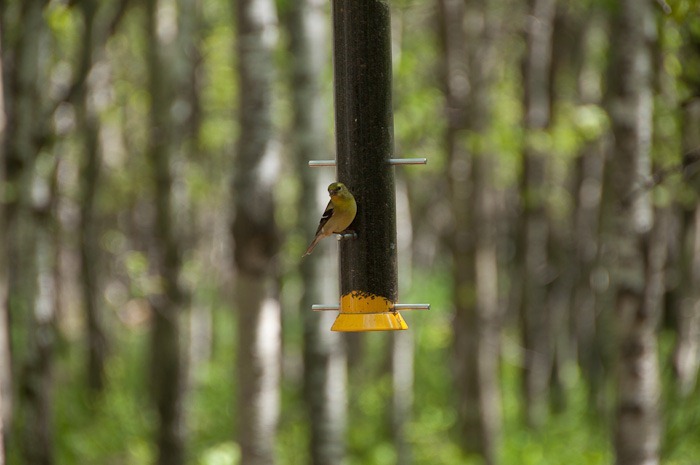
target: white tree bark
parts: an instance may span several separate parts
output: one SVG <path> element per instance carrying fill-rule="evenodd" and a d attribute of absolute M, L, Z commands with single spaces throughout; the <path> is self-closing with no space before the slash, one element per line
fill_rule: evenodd
<path fill-rule="evenodd" d="M 236 4 L 237 66 L 239 81 L 239 132 L 232 187 L 234 214 L 232 230 L 234 245 L 236 304 L 238 315 L 238 438 L 241 449 L 241 463 L 248 465 L 271 465 L 277 462 L 275 442 L 280 400 L 281 318 L 278 298 L 276 256 L 279 249 L 279 239 L 274 216 L 274 195 L 279 169 L 278 145 L 273 134 L 273 86 L 275 73 L 273 56 L 277 39 L 277 16 L 274 2 L 270 0 L 238 0 Z"/>
<path fill-rule="evenodd" d="M 660 384 L 657 351 L 657 321 L 660 313 L 659 274 L 665 258 L 659 255 L 655 245 L 661 228 L 655 228 L 650 192 L 644 187 L 651 174 L 650 150 L 651 146 L 653 104 L 651 89 L 653 73 L 650 46 L 655 38 L 655 24 L 652 12 L 653 3 L 622 0 L 617 3 L 611 43 L 610 84 L 607 104 L 615 139 L 614 146 L 606 167 L 606 196 L 611 202 L 606 207 L 604 231 L 608 231 L 606 250 L 613 256 L 610 275 L 615 304 L 617 385 L 616 422 L 614 440 L 616 463 L 620 465 L 658 465 L 661 430 L 659 415 Z"/>
<path fill-rule="evenodd" d="M 309 444 L 311 465 L 341 465 L 345 460 L 345 437 L 347 417 L 347 367 L 342 334 L 329 331 L 336 316 L 329 312 L 311 312 L 311 306 L 316 303 L 334 302 L 338 300 L 338 278 L 327 270 L 337 267 L 335 254 L 323 253 L 318 249 L 314 256 L 303 259 L 299 265 L 303 289 L 300 311 L 304 325 L 304 393 L 311 435 Z M 329 21 L 325 0 L 300 0 L 290 3 L 286 16 L 292 59 L 292 101 L 294 114 L 293 133 L 298 174 L 301 181 L 301 196 L 298 210 L 301 229 L 311 235 L 318 225 L 319 213 L 327 201 L 326 187 L 332 179 L 331 174 L 307 167 L 309 159 L 325 159 L 331 142 L 328 138 L 327 107 L 323 92 L 323 76 L 330 62 L 328 25 Z"/>

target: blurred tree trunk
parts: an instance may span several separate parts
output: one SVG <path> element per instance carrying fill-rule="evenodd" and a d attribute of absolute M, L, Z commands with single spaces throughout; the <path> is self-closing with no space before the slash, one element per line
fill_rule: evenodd
<path fill-rule="evenodd" d="M 26 463 L 47 465 L 55 463 L 53 446 L 53 362 L 56 337 L 57 294 L 56 265 L 58 242 L 56 236 L 56 224 L 53 217 L 56 191 L 53 188 L 36 211 L 36 236 L 35 265 L 37 286 L 30 332 L 29 346 L 25 350 L 29 354 L 22 367 L 19 398 L 24 416 L 24 427 L 21 433 Z"/>
<path fill-rule="evenodd" d="M 411 438 L 411 431 L 410 426 L 413 418 L 414 380 L 414 371 L 415 339 L 413 331 L 398 331 L 390 333 L 391 341 L 390 353 L 391 357 L 392 387 L 391 422 L 392 439 L 397 454 L 396 465 L 409 465 L 414 463 L 413 442 Z M 409 268 L 403 268 L 407 274 Z"/>
<path fill-rule="evenodd" d="M 174 204 L 172 162 L 175 151 L 174 143 L 181 128 L 175 124 L 171 116 L 175 97 L 173 70 L 174 63 L 172 45 L 172 40 L 159 33 L 163 28 L 160 22 L 171 20 L 158 14 L 159 0 L 149 0 L 147 4 L 148 69 L 149 75 L 148 88 L 151 99 L 149 144 L 148 153 L 151 166 L 155 208 L 152 250 L 154 269 L 161 287 L 149 297 L 152 309 L 151 348 L 151 390 L 158 417 L 158 428 L 156 436 L 158 451 L 158 463 L 162 465 L 179 465 L 185 462 L 185 440 L 184 401 L 186 382 L 186 373 L 181 346 L 181 318 L 186 306 L 186 294 L 180 283 L 180 273 L 182 262 L 180 254 L 181 245 L 174 213 L 185 206 Z"/>
<path fill-rule="evenodd" d="M 574 266 L 566 265 L 573 270 L 573 285 L 570 315 L 575 348 L 580 368 L 587 383 L 590 404 L 598 407 L 593 413 L 603 412 L 605 400 L 603 362 L 604 348 L 610 344 L 605 341 L 609 335 L 598 330 L 601 325 L 597 310 L 601 304 L 599 297 L 604 292 L 598 267 L 599 235 L 598 237 L 605 145 L 606 139 L 600 123 L 600 128 L 591 130 L 590 134 L 584 134 L 585 140 L 577 155 L 574 166 L 573 198 L 574 202 L 572 237 Z M 586 16 L 579 15 L 570 17 L 575 33 L 571 54 L 574 60 L 576 87 L 576 104 L 596 111 L 601 105 L 602 70 L 594 59 L 601 45 L 604 24 L 597 12 L 589 9 Z"/>
<path fill-rule="evenodd" d="M 410 331 L 395 331 L 390 334 L 391 339 L 389 352 L 392 377 L 392 395 L 391 412 L 392 436 L 397 456 L 396 465 L 409 465 L 413 463 L 413 442 L 410 436 L 410 424 L 413 417 L 415 337 L 414 332 Z M 411 250 L 413 234 L 408 194 L 408 187 L 401 173 L 397 173 L 396 192 L 398 261 L 404 271 L 399 276 L 399 289 L 410 289 L 412 284 L 412 269 Z"/>
<path fill-rule="evenodd" d="M 551 184 L 550 189 L 557 194 L 549 196 L 549 236 L 548 255 L 549 267 L 552 271 L 551 281 L 548 285 L 546 306 L 548 310 L 550 330 L 552 337 L 552 365 L 549 384 L 549 404 L 553 412 L 560 413 L 566 409 L 568 394 L 564 373 L 574 359 L 573 315 L 572 310 L 573 294 L 577 268 L 570 265 L 575 261 L 574 230 L 575 210 L 566 205 L 566 200 L 575 198 L 577 189 L 575 168 L 561 157 L 552 157 L 548 165 L 548 178 Z M 570 85 L 578 75 L 584 56 L 581 52 L 586 50 L 581 45 L 584 20 L 577 15 L 577 5 L 559 2 L 556 6 L 552 35 L 558 40 L 553 41 L 550 74 L 551 100 L 574 106 L 579 103 L 577 98 L 576 87 Z"/>
<path fill-rule="evenodd" d="M 102 391 L 104 384 L 104 367 L 107 354 L 107 338 L 103 327 L 100 302 L 101 288 L 99 281 L 100 260 L 99 247 L 100 232 L 95 219 L 95 198 L 97 194 L 100 176 L 101 148 L 99 141 L 100 124 L 97 111 L 90 102 L 91 88 L 88 78 L 98 55 L 103 49 L 107 40 L 115 31 L 126 10 L 128 0 L 120 0 L 108 21 L 97 21 L 100 5 L 97 0 L 79 0 L 77 4 L 83 23 L 83 42 L 79 53 L 77 69 L 74 78 L 63 100 L 72 102 L 75 108 L 76 118 L 76 126 L 81 134 L 84 157 L 81 161 L 80 172 L 80 206 L 78 236 L 80 259 L 80 281 L 85 315 L 87 338 L 87 350 L 86 377 L 88 385 L 94 394 Z"/>
<path fill-rule="evenodd" d="M 693 204 L 682 206 L 680 230 L 678 240 L 679 246 L 680 301 L 678 305 L 676 320 L 676 341 L 673 354 L 673 368 L 678 381 L 678 389 L 682 395 L 687 396 L 692 393 L 696 385 L 700 363 L 700 206 L 697 202 L 697 197 L 700 193 L 700 146 L 700 134 L 697 129 L 700 125 L 700 98 L 694 97 L 683 106 L 683 148 L 685 155 L 686 168 L 685 172 L 687 181 L 695 192 Z"/>
<path fill-rule="evenodd" d="M 613 20 L 610 69 L 610 83 L 606 102 L 615 139 L 612 155 L 606 164 L 603 221 L 607 253 L 612 255 L 612 267 L 609 271 L 614 300 L 617 382 L 617 403 L 614 447 L 617 465 L 651 465 L 659 463 L 660 423 L 658 402 L 660 393 L 656 327 L 660 311 L 658 267 L 663 258 L 659 256 L 657 242 L 663 229 L 654 226 L 651 196 L 644 184 L 651 175 L 650 157 L 653 103 L 651 90 L 653 71 L 650 47 L 655 37 L 655 23 L 652 13 L 653 3 L 623 0 L 618 3 Z"/>
<path fill-rule="evenodd" d="M 0 415 L 0 465 L 5 465 L 6 461 L 5 447 L 4 434 L 4 419 Z M 4 407 L 3 400 L 3 395 L 0 390 L 0 411 L 5 411 L 1 409 Z"/>
<path fill-rule="evenodd" d="M 9 276 L 8 255 L 9 251 L 4 245 L 0 250 L 0 464 L 4 463 L 5 455 L 4 451 L 5 427 L 11 419 L 12 380 L 10 346 L 8 303 L 8 284 Z M 6 170 L 5 147 L 6 108 L 3 95 L 5 91 L 4 82 L 4 63 L 0 60 L 0 185 L 6 185 L 5 168 Z M 0 230 L 5 238 L 7 238 L 6 220 L 4 199 L 0 199 Z M 2 33 L 0 33 L 0 57 L 4 56 L 3 51 Z M 2 25 L 2 19 L 0 16 L 0 30 L 4 29 Z"/>
<path fill-rule="evenodd" d="M 413 441 L 411 437 L 410 425 L 413 419 L 413 413 L 415 378 L 415 341 L 414 330 L 390 332 L 390 349 L 387 353 L 392 377 L 392 398 L 390 414 L 392 439 L 396 452 L 396 465 L 411 465 L 414 461 Z M 398 252 L 397 257 L 401 271 L 398 277 L 399 294 L 412 287 L 414 264 L 412 258 L 414 230 L 414 219 L 411 214 L 408 184 L 403 170 L 396 170 L 396 223 Z M 392 8 L 392 48 L 394 52 L 392 58 L 392 68 L 394 72 L 401 67 L 403 55 L 400 51 L 405 48 L 404 41 L 407 36 L 405 29 L 405 8 Z M 397 146 L 395 141 L 395 153 L 402 153 L 402 148 Z"/>
<path fill-rule="evenodd" d="M 301 308 L 304 327 L 304 397 L 307 407 L 311 432 L 310 439 L 310 456 L 312 465 L 336 465 L 345 461 L 345 445 L 347 389 L 347 367 L 341 334 L 329 331 L 336 316 L 330 312 L 311 312 L 312 304 L 338 301 L 336 277 L 326 270 L 335 266 L 335 258 L 326 253 L 301 260 L 299 267 L 303 290 Z M 320 182 L 323 173 L 317 169 L 309 169 L 308 160 L 327 158 L 329 143 L 327 139 L 327 112 L 322 93 L 322 77 L 326 69 L 328 50 L 323 44 L 328 44 L 327 18 L 324 2 L 319 0 L 300 0 L 290 3 L 285 17 L 290 39 L 289 50 L 292 56 L 291 87 L 294 115 L 293 128 L 298 176 L 301 182 L 301 195 L 298 206 L 300 229 L 311 236 L 317 227 L 320 212 L 327 200 L 326 189 Z"/>
<path fill-rule="evenodd" d="M 83 41 L 77 80 L 80 84 L 76 89 L 76 124 L 82 131 L 84 154 L 80 175 L 81 193 L 79 235 L 81 282 L 87 330 L 87 378 L 89 388 L 94 392 L 100 392 L 104 386 L 104 367 L 106 352 L 106 339 L 101 321 L 98 277 L 99 261 L 99 235 L 94 218 L 94 206 L 100 169 L 99 121 L 93 108 L 89 108 L 87 82 L 87 78 L 92 67 L 97 39 L 95 28 L 95 21 L 98 5 L 94 0 L 85 0 L 78 3 L 83 19 Z"/>
<path fill-rule="evenodd" d="M 676 339 L 672 360 L 674 372 L 677 379 L 679 392 L 684 396 L 690 395 L 695 388 L 700 364 L 700 206 L 692 210 L 684 211 L 682 215 L 680 233 L 680 270 L 681 276 L 680 291 L 682 295 L 677 311 L 676 320 Z"/>
<path fill-rule="evenodd" d="M 22 3 L 19 15 L 22 26 L 32 34 L 21 34 L 13 45 L 11 56 L 3 65 L 7 82 L 6 96 L 7 133 L 14 135 L 5 139 L 4 167 L 7 191 L 14 195 L 7 197 L 5 213 L 6 228 L 5 255 L 10 270 L 6 304 L 8 309 L 10 325 L 13 329 L 11 346 L 16 394 L 12 405 L 15 414 L 10 433 L 19 448 L 23 463 L 29 465 L 53 463 L 52 413 L 51 390 L 52 386 L 51 369 L 54 338 L 55 294 L 54 284 L 53 241 L 48 218 L 51 206 L 51 195 L 45 179 L 37 179 L 34 167 L 38 152 L 37 134 L 43 122 L 43 103 L 45 76 L 40 50 L 46 37 L 46 25 L 42 14 L 46 0 L 31 0 Z M 32 189 L 34 181 L 44 187 L 42 198 L 34 199 Z"/>
<path fill-rule="evenodd" d="M 470 332 L 469 324 L 475 304 L 474 271 L 471 265 L 474 260 L 474 238 L 469 235 L 471 223 L 469 206 L 472 198 L 471 178 L 472 161 L 466 152 L 466 148 L 459 142 L 467 127 L 467 110 L 469 95 L 469 80 L 467 56 L 467 36 L 465 28 L 466 9 L 464 0 L 438 0 L 439 28 L 442 50 L 442 76 L 445 98 L 447 125 L 445 136 L 445 148 L 447 156 L 447 178 L 449 183 L 453 223 L 449 244 L 452 257 L 452 295 L 455 314 L 454 319 L 454 377 L 460 425 L 460 443 L 465 450 L 475 452 L 480 450 L 481 442 L 473 431 L 478 422 L 477 403 L 470 404 L 476 391 L 470 371 L 471 363 L 466 362 L 465 357 L 476 352 L 477 341 Z M 462 410 L 471 406 L 471 412 Z"/>
<path fill-rule="evenodd" d="M 178 129 L 175 140 L 180 169 L 175 173 L 178 178 L 185 178 L 191 164 L 202 164 L 203 150 L 201 137 L 202 119 L 202 108 L 200 82 L 203 60 L 200 44 L 204 31 L 204 25 L 202 19 L 203 0 L 177 0 L 179 10 L 176 62 L 174 71 L 176 93 L 174 107 L 181 109 L 176 118 Z M 187 357 L 188 373 L 197 373 L 202 364 L 210 359 L 212 349 L 213 329 L 212 307 L 193 298 L 189 303 L 189 312 L 187 338 Z M 197 234 L 195 230 L 202 230 L 201 222 L 213 212 L 200 212 L 192 206 L 178 216 L 185 219 L 179 224 L 186 238 L 183 242 L 188 248 L 195 251 L 206 249 L 205 244 L 212 239 L 210 235 Z M 184 183 L 180 182 L 180 187 L 173 192 L 176 199 L 184 198 L 188 193 Z M 192 388 L 197 381 L 195 376 L 188 376 Z M 196 198 L 187 200 L 194 204 Z"/>
<path fill-rule="evenodd" d="M 552 365 L 552 339 L 549 310 L 547 304 L 547 287 L 552 277 L 548 256 L 548 247 L 550 236 L 547 206 L 547 154 L 542 146 L 542 140 L 551 122 L 551 86 L 552 35 L 554 24 L 555 0 L 530 0 L 529 12 L 526 26 L 526 50 L 523 65 L 524 109 L 525 142 L 524 146 L 521 185 L 522 214 L 519 235 L 521 289 L 520 312 L 524 358 L 522 379 L 525 420 L 528 426 L 539 427 L 547 416 L 548 390 Z"/>
<path fill-rule="evenodd" d="M 3 247 L 0 251 L 0 465 L 4 465 L 6 460 L 5 451 L 5 424 L 9 423 L 11 408 L 10 397 L 12 389 L 12 382 L 10 358 L 10 345 L 7 306 L 8 278 L 8 266 L 6 254 L 7 250 Z M 5 185 L 5 135 L 6 115 L 4 101 L 4 63 L 0 59 L 0 185 Z M 0 230 L 6 238 L 5 208 L 4 201 L 0 198 Z M 2 32 L 0 32 L 0 57 L 3 57 Z M 2 23 L 2 16 L 0 16 L 0 31 L 4 30 Z"/>
<path fill-rule="evenodd" d="M 495 232 L 496 199 L 493 184 L 494 164 L 488 140 L 491 123 L 490 104 L 490 84 L 494 79 L 494 19 L 488 8 L 481 3 L 444 0 L 440 2 L 444 55 L 444 74 L 448 116 L 447 142 L 449 162 L 449 176 L 452 199 L 453 225 L 452 247 L 455 315 L 455 378 L 461 427 L 460 441 L 465 450 L 480 453 L 488 464 L 495 463 L 501 422 L 498 370 L 500 353 Z"/>
<path fill-rule="evenodd" d="M 597 112 L 602 109 L 603 99 L 602 93 L 604 72 L 598 51 L 607 44 L 609 26 L 600 11 L 593 8 L 579 26 L 580 34 L 577 40 L 577 100 L 582 109 L 587 108 L 591 110 L 591 128 L 581 132 L 585 141 L 579 150 L 574 171 L 574 200 L 573 235 L 575 272 L 571 316 L 574 333 L 578 363 L 587 383 L 589 403 L 596 408 L 590 411 L 594 415 L 608 411 L 609 397 L 605 388 L 608 379 L 606 371 L 610 369 L 612 354 L 612 322 L 609 310 L 612 304 L 608 284 L 606 267 L 607 253 L 600 236 L 603 180 L 605 157 L 611 138 L 607 133 L 602 115 Z"/>
<path fill-rule="evenodd" d="M 279 154 L 273 132 L 273 79 L 275 74 L 273 56 L 277 37 L 275 4 L 272 0 L 239 0 L 236 4 L 236 19 L 239 90 L 239 133 L 232 188 L 234 207 L 233 234 L 236 289 L 236 307 L 238 311 L 238 437 L 241 448 L 241 462 L 250 465 L 268 465 L 276 463 L 275 447 L 280 398 L 280 308 L 278 299 L 276 258 L 279 248 L 279 236 L 274 217 L 274 195 L 279 167 Z"/>
<path fill-rule="evenodd" d="M 700 123 L 700 73 L 697 66 L 700 61 L 700 32 L 697 27 L 698 22 L 696 18 L 684 25 L 683 31 L 686 45 L 683 54 L 685 65 L 683 79 L 690 90 L 692 97 L 685 102 L 682 108 L 682 147 L 684 155 L 684 171 L 685 179 L 694 193 L 691 202 L 682 206 L 682 215 L 679 242 L 680 283 L 679 287 L 680 299 L 676 317 L 677 333 L 673 356 L 673 367 L 678 383 L 678 389 L 682 395 L 687 396 L 695 390 L 700 364 L 700 206 L 697 201 L 700 196 Z"/>
<path fill-rule="evenodd" d="M 475 292 L 475 300 L 467 309 L 464 320 L 466 336 L 475 341 L 476 350 L 463 353 L 467 370 L 465 384 L 473 384 L 461 401 L 461 407 L 466 423 L 465 436 L 474 434 L 479 441 L 479 450 L 488 465 L 495 463 L 500 439 L 501 415 L 499 376 L 500 342 L 500 314 L 498 304 L 498 285 L 496 240 L 497 202 L 494 184 L 495 158 L 491 141 L 492 109 L 491 86 L 496 79 L 496 56 L 495 51 L 496 17 L 485 2 L 471 1 L 467 3 L 467 33 L 470 88 L 467 125 L 471 134 L 470 149 L 473 160 L 471 177 L 472 193 L 469 208 L 472 212 L 472 228 L 474 236 L 474 255 L 469 266 L 473 267 Z"/>
<path fill-rule="evenodd" d="M 595 140 L 585 144 L 580 151 L 576 164 L 574 229 L 573 227 L 576 268 L 572 307 L 572 314 L 578 362 L 587 383 L 590 404 L 600 409 L 603 405 L 604 392 L 603 353 L 604 343 L 597 328 L 596 309 L 600 307 L 596 297 L 601 290 L 595 279 L 598 253 L 598 220 L 600 212 L 600 206 L 604 157 L 602 152 L 603 144 L 601 140 Z"/>

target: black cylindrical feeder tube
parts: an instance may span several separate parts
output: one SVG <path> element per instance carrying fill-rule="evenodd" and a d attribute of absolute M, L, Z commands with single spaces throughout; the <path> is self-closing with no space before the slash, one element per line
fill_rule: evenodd
<path fill-rule="evenodd" d="M 357 217 L 349 229 L 357 233 L 356 240 L 342 240 L 340 250 L 341 292 L 341 315 L 346 308 L 347 296 L 368 300 L 368 307 L 360 312 L 372 313 L 384 304 L 385 311 L 391 311 L 398 297 L 397 272 L 397 248 L 394 169 L 388 162 L 393 155 L 392 77 L 390 7 L 388 1 L 374 0 L 333 0 L 335 103 L 335 120 L 338 180 L 346 184 L 355 197 L 358 205 Z M 406 329 L 402 328 L 373 328 L 375 329 Z"/>

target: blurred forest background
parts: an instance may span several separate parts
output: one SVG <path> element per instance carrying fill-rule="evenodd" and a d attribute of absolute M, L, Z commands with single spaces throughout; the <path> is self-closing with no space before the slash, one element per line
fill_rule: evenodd
<path fill-rule="evenodd" d="M 307 160 L 334 158 L 331 5 L 344 0 L 3 0 L 0 4 L 2 70 L 0 196 L 0 392 L 3 459 L 10 465 L 89 464 L 433 464 L 697 464 L 700 457 L 700 207 L 700 3 L 696 0 L 391 0 L 396 157 L 429 157 L 427 166 L 396 168 L 401 303 L 432 303 L 432 311 L 405 313 L 409 331 L 347 335 L 329 332 L 335 314 L 309 310 L 312 303 L 337 303 L 337 243 L 326 239 L 309 258 L 299 259 L 315 231 L 335 169 L 307 167 Z"/>

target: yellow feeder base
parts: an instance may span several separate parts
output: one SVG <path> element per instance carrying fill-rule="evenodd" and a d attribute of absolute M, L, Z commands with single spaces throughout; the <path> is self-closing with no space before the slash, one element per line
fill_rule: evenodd
<path fill-rule="evenodd" d="M 383 331 L 390 330 L 404 330 L 408 329 L 407 324 L 399 313 L 390 312 L 381 314 L 339 314 L 331 328 L 332 331 L 347 332 Z"/>
<path fill-rule="evenodd" d="M 332 331 L 351 332 L 394 330 L 407 330 L 408 326 L 400 314 L 394 310 L 394 303 L 384 297 L 355 291 L 342 296 L 340 303 L 340 312 L 331 329 Z"/>

